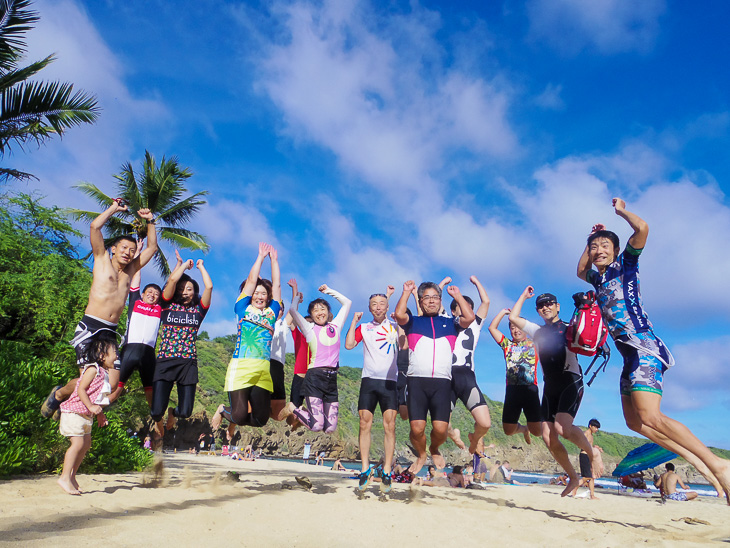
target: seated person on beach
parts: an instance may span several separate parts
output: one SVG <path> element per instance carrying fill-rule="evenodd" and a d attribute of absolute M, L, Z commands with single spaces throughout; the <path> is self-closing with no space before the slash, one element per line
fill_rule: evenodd
<path fill-rule="evenodd" d="M 678 501 L 685 501 L 692 500 L 698 497 L 698 493 L 693 491 L 677 492 L 676 487 L 678 482 L 681 488 L 687 490 L 688 488 L 675 471 L 675 466 L 670 462 L 665 465 L 666 471 L 654 481 L 655 487 L 659 488 L 662 495 L 668 499 Z"/>
<path fill-rule="evenodd" d="M 623 486 L 636 489 L 647 489 L 646 483 L 644 479 L 644 475 L 643 471 L 620 477 L 620 482 Z"/>
<path fill-rule="evenodd" d="M 498 470 L 501 466 L 501 461 L 497 460 L 491 468 L 490 467 L 488 481 L 490 482 L 494 482 Z"/>
<path fill-rule="evenodd" d="M 451 485 L 446 473 L 436 469 L 434 465 L 429 465 L 427 469 L 427 473 L 425 478 L 414 478 L 413 482 L 417 485 L 441 487 L 447 487 Z"/>
<path fill-rule="evenodd" d="M 564 474 L 557 476 L 559 477 L 551 478 L 550 480 L 550 484 L 553 485 L 567 485 L 568 478 L 568 474 L 562 473 Z"/>
<path fill-rule="evenodd" d="M 467 485 L 462 466 L 455 466 L 452 472 L 447 474 L 447 478 L 449 483 L 451 487 L 458 487 L 465 488 Z"/>
<path fill-rule="evenodd" d="M 490 475 L 491 481 L 493 483 L 501 483 L 518 484 L 511 477 L 513 472 L 509 461 L 504 461 L 501 466 L 497 466 L 495 471 Z"/>
<path fill-rule="evenodd" d="M 339 458 L 334 461 L 334 462 L 331 469 L 337 471 L 347 471 L 347 470 L 342 464 L 340 459 Z"/>

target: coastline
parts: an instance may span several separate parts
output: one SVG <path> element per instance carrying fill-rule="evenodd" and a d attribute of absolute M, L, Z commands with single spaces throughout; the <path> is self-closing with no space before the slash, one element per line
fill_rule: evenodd
<path fill-rule="evenodd" d="M 79 475 L 79 481 L 86 494 L 74 497 L 61 492 L 54 475 L 0 481 L 0 496 L 3 502 L 0 512 L 0 545 L 22 542 L 24 546 L 46 546 L 49 540 L 80 546 L 137 546 L 158 543 L 185 546 L 234 542 L 238 545 L 297 546 L 368 546 L 385 542 L 405 546 L 493 542 L 522 546 L 540 544 L 621 546 L 645 541 L 651 546 L 730 541 L 730 511 L 724 500 L 704 497 L 697 501 L 660 503 L 658 498 L 638 499 L 601 490 L 598 500 L 560 498 L 560 487 L 540 484 L 523 486 L 489 485 L 483 490 L 433 488 L 396 484 L 386 501 L 381 499 L 377 484 L 371 484 L 363 496 L 356 495 L 356 483 L 345 474 L 301 463 L 270 460 L 238 461 L 220 457 L 175 453 L 162 455 L 162 476 L 155 482 L 154 472 L 107 475 Z M 310 492 L 301 488 L 293 478 L 305 474 L 314 484 Z M 238 481 L 230 480 L 227 471 L 238 473 Z"/>

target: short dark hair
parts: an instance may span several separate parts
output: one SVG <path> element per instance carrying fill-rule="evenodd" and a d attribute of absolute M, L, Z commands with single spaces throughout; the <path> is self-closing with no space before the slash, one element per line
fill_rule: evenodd
<path fill-rule="evenodd" d="M 452 300 L 450 307 L 452 314 L 454 313 L 458 304 L 456 300 Z M 464 300 L 465 300 L 469 303 L 472 308 L 473 310 L 474 308 L 474 302 L 471 298 L 467 296 L 463 296 Z"/>
<path fill-rule="evenodd" d="M 454 465 L 452 472 L 455 474 L 462 474 L 463 467 L 459 465 L 455 466 Z"/>
<path fill-rule="evenodd" d="M 176 285 L 175 289 L 175 293 L 173 297 L 172 302 L 176 304 L 182 304 L 182 292 L 187 282 L 191 282 L 193 286 L 194 290 L 194 294 L 192 302 L 192 305 L 197 306 L 200 301 L 199 290 L 199 286 L 198 282 L 186 274 L 182 274 Z"/>
<path fill-rule="evenodd" d="M 84 364 L 96 363 L 101 364 L 105 356 L 108 352 L 111 345 L 116 349 L 116 337 L 112 334 L 107 332 L 103 332 L 92 337 L 89 343 L 85 347 L 83 353 L 83 360 Z"/>
<path fill-rule="evenodd" d="M 256 282 L 256 286 L 254 287 L 263 286 L 267 293 L 267 306 L 270 305 L 273 298 L 273 285 L 271 281 L 267 279 L 264 279 L 259 277 Z M 239 292 L 242 292 L 247 280 L 244 280 L 239 287 Z"/>
<path fill-rule="evenodd" d="M 322 298 L 318 298 L 311 301 L 308 306 L 308 315 L 310 315 L 311 316 L 313 308 L 315 305 L 320 304 L 326 307 L 329 313 L 331 314 L 331 309 L 330 305 L 328 301 Z M 327 320 L 330 321 L 332 320 Z"/>
<path fill-rule="evenodd" d="M 601 427 L 600 422 L 595 418 L 591 418 L 588 424 L 589 428 L 591 426 L 595 426 L 595 427 L 600 429 Z"/>
<path fill-rule="evenodd" d="M 665 468 L 670 471 L 674 471 L 675 469 L 675 467 L 673 463 L 669 462 L 667 464 L 666 462 Z"/>
<path fill-rule="evenodd" d="M 134 236 L 130 235 L 122 235 L 113 240 L 113 241 L 110 246 L 111 247 L 117 246 L 121 241 L 128 241 L 132 243 L 136 246 L 138 243 L 137 239 Z"/>
<path fill-rule="evenodd" d="M 599 230 L 589 235 L 587 239 L 587 244 L 589 248 L 591 244 L 595 239 L 601 238 L 605 238 L 611 241 L 614 247 L 615 256 L 619 253 L 620 246 L 620 242 L 619 238 L 616 233 L 608 230 Z"/>
<path fill-rule="evenodd" d="M 146 292 L 149 288 L 156 289 L 161 295 L 162 291 L 162 290 L 159 285 L 153 283 L 149 283 L 151 284 L 148 284 L 143 288 L 142 293 Z"/>

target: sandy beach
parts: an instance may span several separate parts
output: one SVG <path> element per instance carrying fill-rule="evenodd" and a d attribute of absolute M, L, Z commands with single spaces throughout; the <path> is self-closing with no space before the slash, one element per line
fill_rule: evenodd
<path fill-rule="evenodd" d="M 648 546 L 670 546 L 730 542 L 730 510 L 722 500 L 703 497 L 698 501 L 660 503 L 659 498 L 639 499 L 598 490 L 599 500 L 560 498 L 560 487 L 541 485 L 520 486 L 490 485 L 484 490 L 420 487 L 396 483 L 387 498 L 380 496 L 378 484 L 371 484 L 363 497 L 356 495 L 356 482 L 344 474 L 301 463 L 261 460 L 253 462 L 233 461 L 228 458 L 177 453 L 163 455 L 163 478 L 155 483 L 153 473 L 78 476 L 84 496 L 68 496 L 56 485 L 56 475 L 0 482 L 0 545 L 20 543 L 24 546 L 66 545 L 71 546 L 192 546 L 196 545 L 289 546 L 371 546 L 385 543 L 398 546 L 474 545 L 485 542 L 514 545 L 563 545 L 624 546 L 639 543 Z M 293 477 L 305 474 L 313 483 L 311 492 L 299 486 Z M 238 481 L 229 480 L 228 470 L 239 473 Z"/>

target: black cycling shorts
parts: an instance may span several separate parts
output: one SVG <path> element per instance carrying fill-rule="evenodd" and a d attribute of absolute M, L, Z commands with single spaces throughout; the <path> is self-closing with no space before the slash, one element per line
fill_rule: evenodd
<path fill-rule="evenodd" d="M 452 392 L 451 398 L 452 406 L 452 410 L 456 405 L 459 399 L 466 407 L 470 411 L 479 406 L 487 405 L 484 397 L 481 391 L 478 387 L 474 371 L 469 367 L 457 366 L 459 367 L 452 367 L 452 380 L 451 378 Z"/>
<path fill-rule="evenodd" d="M 292 379 L 290 397 L 290 401 L 297 407 L 301 407 L 303 404 L 304 397 L 302 393 L 302 386 L 304 381 L 304 377 L 296 374 L 294 374 Z"/>
<path fill-rule="evenodd" d="M 284 366 L 281 362 L 272 359 L 270 362 L 270 373 L 273 384 L 273 391 L 271 395 L 271 400 L 286 400 Z"/>
<path fill-rule="evenodd" d="M 128 343 L 122 348 L 121 353 L 120 383 L 125 384 L 129 379 L 136 368 L 139 372 L 143 387 L 147 388 L 151 388 L 153 383 L 156 362 L 155 355 L 155 349 L 148 345 L 141 343 Z"/>
<path fill-rule="evenodd" d="M 519 424 L 520 415 L 524 411 L 526 422 L 541 422 L 541 406 L 538 389 L 538 385 L 508 385 L 506 386 L 502 420 L 503 424 Z"/>
<path fill-rule="evenodd" d="M 426 420 L 429 413 L 432 421 L 438 421 L 449 422 L 451 411 L 451 380 L 440 378 L 416 377 L 407 377 L 407 391 L 408 399 L 407 403 L 409 420 Z"/>
<path fill-rule="evenodd" d="M 407 376 L 405 372 L 399 370 L 397 380 L 398 405 L 402 406 L 406 405 L 407 399 Z"/>
<path fill-rule="evenodd" d="M 373 414 L 378 404 L 382 413 L 388 410 L 397 410 L 398 406 L 398 395 L 396 381 L 390 381 L 382 379 L 376 379 L 364 377 L 361 382 L 358 404 L 358 410 L 366 410 Z"/>
<path fill-rule="evenodd" d="M 542 408 L 541 408 L 543 420 L 549 422 L 555 422 L 555 418 L 558 413 L 567 413 L 575 418 L 577 414 L 582 398 L 584 390 L 582 376 L 577 374 L 566 372 L 558 379 L 545 383 L 543 393 Z"/>
<path fill-rule="evenodd" d="M 306 373 L 302 387 L 301 392 L 304 398 L 311 397 L 320 399 L 325 403 L 334 403 L 338 402 L 337 374 L 337 369 L 319 367 L 317 368 L 310 368 Z"/>

